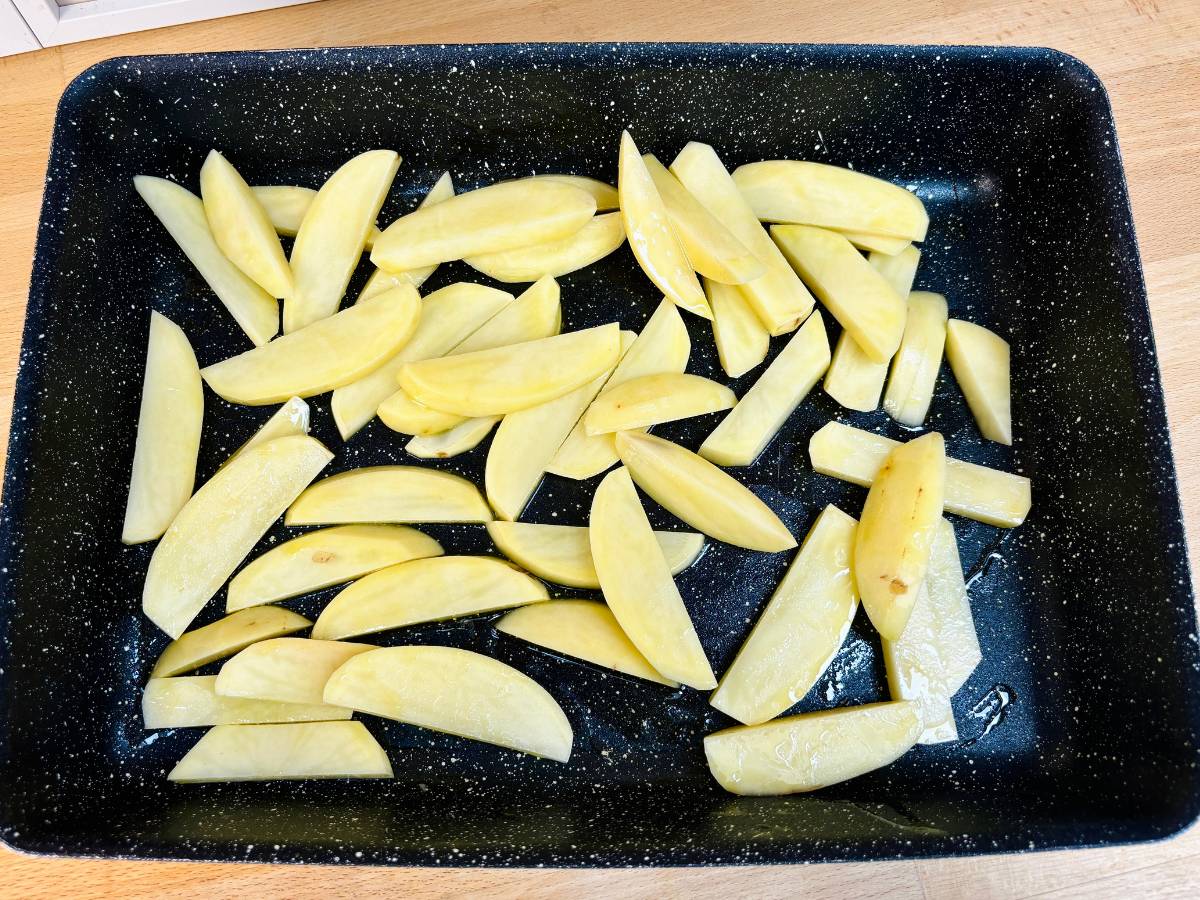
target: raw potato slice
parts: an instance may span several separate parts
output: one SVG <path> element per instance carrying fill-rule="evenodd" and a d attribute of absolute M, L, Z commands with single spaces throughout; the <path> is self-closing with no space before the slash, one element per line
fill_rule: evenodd
<path fill-rule="evenodd" d="M 323 692 L 330 675 L 347 660 L 356 655 L 376 649 L 373 645 L 340 641 L 297 638 L 277 638 L 250 645 L 224 664 L 216 677 L 215 688 L 217 694 L 223 696 L 306 704 L 323 703 Z"/>
<path fill-rule="evenodd" d="M 717 426 L 699 448 L 699 454 L 713 463 L 723 466 L 750 466 L 763 451 L 827 369 L 830 359 L 828 340 L 820 313 L 815 310 L 734 408 Z"/>
<path fill-rule="evenodd" d="M 935 534 L 927 576 L 906 628 L 899 640 L 882 642 L 890 692 L 894 698 L 915 701 L 921 709 L 924 729 L 918 743 L 936 743 L 957 740 L 959 734 L 949 702 L 981 660 L 981 653 L 968 599 L 953 526 L 943 518 Z"/>
<path fill-rule="evenodd" d="M 856 521 L 835 507 L 827 506 L 811 529 L 785 575 L 710 700 L 711 706 L 747 725 L 759 724 L 778 716 L 803 698 L 826 670 L 845 639 L 859 605 L 851 568 Z"/>
<path fill-rule="evenodd" d="M 984 438 L 1008 445 L 1012 444 L 1010 370 L 1010 350 L 1008 342 L 986 328 L 961 320 L 949 320 L 946 330 L 946 356 Z"/>
<path fill-rule="evenodd" d="M 224 725 L 346 720 L 352 716 L 352 710 L 323 704 L 296 704 L 218 696 L 215 692 L 216 676 L 152 677 L 143 691 L 142 708 L 144 728 L 151 729 L 200 727 Z"/>
<path fill-rule="evenodd" d="M 256 186 L 250 189 L 263 208 L 274 231 L 280 235 L 293 237 L 297 234 L 304 217 L 318 192 L 314 189 L 297 186 L 275 185 L 271 186 Z M 373 226 L 368 234 L 365 244 L 366 249 L 371 249 L 374 240 L 380 232 L 377 226 Z"/>
<path fill-rule="evenodd" d="M 904 300 L 843 236 L 828 230 L 799 225 L 778 225 L 771 228 L 771 234 L 787 259 L 811 289 L 872 361 L 886 364 L 899 347 L 905 323 L 906 309 Z"/>
<path fill-rule="evenodd" d="M 733 379 L 739 377 L 762 363 L 769 350 L 770 334 L 737 287 L 705 279 L 703 283 L 713 314 L 713 333 L 721 365 L 726 374 Z"/>
<path fill-rule="evenodd" d="M 856 582 L 863 605 L 872 623 L 884 640 L 898 640 L 902 635 L 925 577 L 934 536 L 941 518 L 946 470 L 944 439 L 939 433 L 932 432 L 893 449 L 877 473 L 864 504 L 854 546 L 854 566 Z"/>
<path fill-rule="evenodd" d="M 589 518 L 589 542 L 600 585 L 610 609 L 625 633 L 654 669 L 664 676 L 700 690 L 716 687 L 716 680 L 664 556 L 639 499 L 627 469 L 620 468 L 606 475 L 594 495 Z"/>
<path fill-rule="evenodd" d="M 135 449 L 121 540 L 126 544 L 135 544 L 153 540 L 161 536 L 192 495 L 202 427 L 204 400 L 199 368 L 193 351 L 183 331 L 166 317 L 152 310 Z"/>
<path fill-rule="evenodd" d="M 421 301 L 415 288 L 406 285 L 372 298 L 282 337 L 268 344 L 207 367 L 202 372 L 206 382 L 219 395 L 231 402 L 254 406 L 282 402 L 293 396 L 308 397 L 351 383 L 378 368 L 404 346 L 416 329 L 422 312 Z"/>
<path fill-rule="evenodd" d="M 437 435 L 447 431 L 467 420 L 463 417 L 431 408 L 415 401 L 404 390 L 397 390 L 379 405 L 377 413 L 381 421 L 390 429 L 404 435 L 423 436 Z"/>
<path fill-rule="evenodd" d="M 286 512 L 285 525 L 308 525 L 374 523 L 414 524 L 424 522 L 486 522 L 492 519 L 491 513 L 476 487 L 465 479 L 447 472 L 412 466 L 380 466 L 354 469 L 322 480 L 304 491 Z"/>
<path fill-rule="evenodd" d="M 163 678 L 191 671 L 216 660 L 236 653 L 253 643 L 294 633 L 310 626 L 311 621 L 290 610 L 273 607 L 268 609 L 245 610 L 234 613 L 209 625 L 185 633 L 166 647 L 151 672 L 151 678 Z"/>
<path fill-rule="evenodd" d="M 469 353 L 405 364 L 399 374 L 400 386 L 416 401 L 430 407 L 463 416 L 485 416 L 511 413 L 558 398 L 588 383 L 616 364 L 619 357 L 621 339 L 619 325 L 610 324 L 533 341 Z"/>
<path fill-rule="evenodd" d="M 496 546 L 503 554 L 538 577 L 559 584 L 578 588 L 598 590 L 600 585 L 591 554 L 587 526 L 567 526 L 499 521 L 487 522 L 488 532 Z M 677 574 L 691 565 L 705 547 L 704 535 L 692 532 L 654 531 L 655 536 L 672 575 Z"/>
<path fill-rule="evenodd" d="M 258 446 L 217 472 L 183 507 L 155 549 L 147 570 L 142 599 L 143 613 L 173 638 L 178 638 L 274 522 L 333 456 L 319 441 L 307 436 L 288 436 Z"/>
<path fill-rule="evenodd" d="M 884 410 L 895 420 L 912 428 L 922 425 L 928 412 L 941 363 L 946 336 L 947 306 L 945 298 L 939 294 L 914 290 L 908 297 L 908 311 L 903 338 L 899 349 L 892 361 L 891 374 L 883 400 Z"/>
<path fill-rule="evenodd" d="M 565 238 L 586 225 L 596 211 L 596 202 L 591 195 L 575 186 L 552 181 L 523 179 L 495 184 L 455 196 L 441 203 L 413 212 L 393 222 L 377 240 L 370 260 L 381 269 L 399 271 L 483 254 L 496 253 Z"/>
<path fill-rule="evenodd" d="M 906 239 L 845 230 L 836 228 L 858 249 L 882 254 L 886 256 L 895 256 L 911 246 L 911 242 Z"/>
<path fill-rule="evenodd" d="M 393 772 L 385 752 L 359 721 L 253 725 L 220 725 L 207 732 L 168 775 L 168 780 L 179 783 L 227 782 L 344 778 L 393 778 Z"/>
<path fill-rule="evenodd" d="M 636 432 L 621 432 L 616 435 L 617 449 L 621 459 L 638 485 L 657 502 L 692 527 L 720 541 L 762 552 L 778 552 L 795 546 L 796 542 L 780 519 L 752 492 L 711 463 L 681 446 L 653 436 Z"/>
<path fill-rule="evenodd" d="M 945 511 L 1001 527 L 1016 527 L 1024 521 L 1031 507 L 1031 486 L 1028 478 L 949 458 L 946 462 Z M 813 470 L 869 488 L 888 454 L 899 443 L 880 435 L 831 421 L 812 436 L 808 445 Z"/>
<path fill-rule="evenodd" d="M 225 256 L 273 297 L 287 297 L 292 291 L 293 285 L 290 267 L 270 218 L 250 187 L 232 165 L 217 150 L 211 150 L 201 168 L 200 181 L 202 201 L 213 238 Z"/>
<path fill-rule="evenodd" d="M 399 272 L 390 272 L 380 269 L 376 269 L 365 284 L 356 301 L 357 302 L 405 282 L 411 283 L 415 287 L 420 288 L 437 269 L 437 263 Z M 444 172 L 418 205 L 417 210 L 442 202 L 454 196 L 454 185 L 449 172 Z M 379 234 L 378 229 L 373 229 L 367 240 L 366 249 L 372 249 L 374 240 Z"/>
<path fill-rule="evenodd" d="M 279 309 L 277 301 L 248 277 L 220 251 L 209 228 L 202 201 L 184 188 L 165 179 L 148 176 L 137 176 L 133 179 L 135 188 L 237 323 L 256 346 L 265 345 L 279 330 Z"/>
<path fill-rule="evenodd" d="M 558 174 L 533 175 L 521 180 L 532 181 L 549 181 L 568 185 L 582 190 L 590 195 L 595 199 L 598 213 L 619 209 L 619 196 L 616 188 L 600 180 L 585 176 Z"/>
<path fill-rule="evenodd" d="M 442 459 L 451 458 L 471 450 L 483 441 L 502 417 L 494 416 L 465 419 L 447 431 L 440 434 L 412 437 L 405 446 L 406 452 L 416 457 L 426 459 Z"/>
<path fill-rule="evenodd" d="M 868 261 L 891 286 L 898 296 L 906 298 L 912 289 L 921 256 L 919 248 L 908 245 L 900 251 L 892 255 L 872 251 L 868 256 Z"/>
<path fill-rule="evenodd" d="M 585 418 L 585 427 L 589 434 L 600 434 L 649 427 L 662 423 L 732 409 L 738 400 L 730 388 L 701 376 L 678 373 L 664 373 L 640 377 L 623 383 L 592 403 Z"/>
<path fill-rule="evenodd" d="M 766 274 L 738 287 L 742 295 L 751 305 L 770 334 L 776 336 L 794 331 L 814 308 L 813 299 L 760 224 L 711 146 L 692 141 L 672 162 L 670 170 L 696 199 L 766 266 Z"/>
<path fill-rule="evenodd" d="M 548 600 L 548 593 L 540 582 L 500 559 L 480 556 L 444 556 L 406 562 L 372 573 L 348 586 L 332 599 L 318 618 L 312 633 L 314 639 L 336 640 L 400 628 L 410 625 L 488 612 Z"/>
<path fill-rule="evenodd" d="M 358 155 L 341 166 L 321 187 L 306 213 L 296 236 L 290 259 L 295 289 L 284 301 L 283 325 L 285 333 L 291 333 L 332 315 L 336 312 L 360 258 L 399 165 L 400 158 L 393 150 L 374 150 Z"/>
<path fill-rule="evenodd" d="M 708 735 L 703 741 L 710 772 L 722 787 L 731 793 L 749 796 L 768 796 L 812 791 L 847 780 L 893 763 L 914 745 L 922 729 L 917 704 L 901 701 L 822 711 L 784 718 L 754 726 L 737 726 Z"/>
<path fill-rule="evenodd" d="M 260 556 L 240 571 L 229 584 L 226 607 L 229 612 L 280 601 L 347 582 L 383 568 L 410 560 L 442 555 L 443 549 L 437 541 L 417 530 L 404 526 L 366 524 L 326 528 L 301 535 L 275 547 Z"/>
<path fill-rule="evenodd" d="M 654 669 L 628 638 L 607 606 L 598 602 L 582 600 L 562 600 L 528 606 L 509 612 L 494 624 L 498 631 L 565 655 L 609 669 L 677 688 L 679 683 L 665 678 Z"/>
<path fill-rule="evenodd" d="M 564 762 L 570 757 L 574 737 L 569 721 L 553 697 L 528 676 L 494 659 L 465 650 L 435 646 L 407 646 L 378 649 L 348 662 L 330 678 L 326 689 L 327 703 L 342 705 L 367 713 Z"/>
<path fill-rule="evenodd" d="M 557 277 L 586 267 L 616 251 L 625 241 L 624 227 L 619 213 L 613 212 L 595 217 L 575 233 L 551 242 L 495 253 L 467 257 L 464 262 L 490 277 L 503 282 L 530 282 L 546 276 Z"/>
<path fill-rule="evenodd" d="M 304 435 L 309 433 L 310 425 L 310 408 L 306 401 L 298 397 L 292 397 L 282 406 L 237 450 L 222 465 L 226 465 L 253 447 L 277 438 L 292 435 Z"/>
<path fill-rule="evenodd" d="M 743 165 L 733 173 L 734 181 L 758 217 L 765 221 L 803 224 L 901 238 L 908 241 L 921 241 L 925 238 L 929 220 L 923 205 L 914 193 L 884 180 L 841 167 L 806 161 L 775 160 Z"/>

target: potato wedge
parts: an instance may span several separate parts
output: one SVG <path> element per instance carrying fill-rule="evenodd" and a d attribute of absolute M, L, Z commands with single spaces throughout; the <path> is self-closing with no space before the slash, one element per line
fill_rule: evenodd
<path fill-rule="evenodd" d="M 191 496 L 194 486 L 204 410 L 203 391 L 196 357 L 184 332 L 168 318 L 152 310 L 137 432 L 121 541 L 126 544 L 144 543 L 160 537 Z"/>
<path fill-rule="evenodd" d="M 596 216 L 576 232 L 558 240 L 496 253 L 469 256 L 463 261 L 477 270 L 499 281 L 508 282 L 530 282 L 546 276 L 557 277 L 582 269 L 615 252 L 625 241 L 624 227 L 620 213 L 613 212 Z"/>
<path fill-rule="evenodd" d="M 326 689 L 327 703 L 349 706 L 355 710 L 564 762 L 570 757 L 574 737 L 569 721 L 553 697 L 528 676 L 494 659 L 462 649 L 434 646 L 405 646 L 379 649 L 347 662 L 330 679 Z"/>
<path fill-rule="evenodd" d="M 486 522 L 492 519 L 491 511 L 474 485 L 465 479 L 447 472 L 412 466 L 379 466 L 354 469 L 319 481 L 301 494 L 286 512 L 285 525 L 314 525 L 372 523 L 413 524 L 427 522 Z"/>
<path fill-rule="evenodd" d="M 716 686 L 716 680 L 658 542 L 652 530 L 627 469 L 621 467 L 605 476 L 595 493 L 589 517 L 589 540 L 593 561 L 605 599 L 624 632 L 655 670 L 666 677 L 703 691 Z"/>
<path fill-rule="evenodd" d="M 1008 342 L 986 328 L 961 320 L 948 321 L 946 331 L 946 354 L 955 376 L 983 436 L 988 439 L 1007 445 L 1012 445 L 1010 370 L 1010 350 Z"/>
<path fill-rule="evenodd" d="M 431 408 L 415 401 L 403 389 L 394 392 L 378 406 L 377 414 L 382 422 L 390 429 L 400 434 L 415 436 L 431 436 L 441 434 L 469 420 L 465 417 Z"/>
<path fill-rule="evenodd" d="M 722 466 L 749 466 L 757 459 L 827 369 L 830 359 L 829 344 L 820 312 L 815 309 L 806 322 L 792 337 L 770 365 L 703 442 L 698 453 L 709 461 Z"/>
<path fill-rule="evenodd" d="M 876 251 L 868 254 L 868 262 L 888 283 L 899 297 L 906 298 L 912 289 L 916 273 L 921 257 L 921 250 L 911 245 L 907 245 L 895 254 L 887 254 Z"/>
<path fill-rule="evenodd" d="M 451 458 L 470 451 L 483 441 L 502 417 L 497 416 L 464 419 L 447 431 L 437 434 L 412 437 L 405 445 L 406 452 L 418 458 L 429 459 L 442 459 Z"/>
<path fill-rule="evenodd" d="M 411 560 L 441 555 L 444 551 L 437 541 L 421 532 L 407 526 L 363 524 L 332 527 L 310 532 L 276 546 L 259 556 L 237 574 L 229 584 L 226 605 L 227 612 L 273 603 L 347 582 L 383 568 Z"/>
<path fill-rule="evenodd" d="M 739 290 L 772 336 L 789 333 L 797 328 L 814 308 L 813 298 L 763 229 L 752 211 L 744 200 L 723 164 L 711 146 L 693 141 L 684 148 L 671 164 L 670 170 L 693 196 L 766 266 L 766 274 L 739 286 Z"/>
<path fill-rule="evenodd" d="M 858 249 L 888 256 L 895 256 L 913 245 L 906 239 L 840 229 L 832 229 L 839 231 Z"/>
<path fill-rule="evenodd" d="M 181 509 L 151 556 L 143 589 L 142 608 L 147 617 L 173 638 L 179 638 L 203 606 L 214 595 L 277 518 L 333 457 L 319 441 L 307 436 L 287 436 L 253 448 L 216 473 Z"/>
<path fill-rule="evenodd" d="M 376 649 L 373 645 L 343 641 L 300 638 L 275 638 L 250 645 L 225 663 L 216 677 L 214 689 L 221 696 L 306 704 L 323 703 L 322 695 L 329 676 L 350 657 Z"/>
<path fill-rule="evenodd" d="M 946 462 L 945 511 L 1001 527 L 1016 527 L 1024 521 L 1031 507 L 1031 486 L 1028 478 L 955 459 L 949 457 Z M 814 470 L 865 487 L 870 487 L 885 458 L 898 443 L 881 435 L 831 421 L 812 436 L 809 445 L 809 454 Z"/>
<path fill-rule="evenodd" d="M 337 640 L 401 628 L 410 625 L 484 613 L 548 600 L 548 593 L 541 583 L 503 560 L 481 556 L 442 556 L 401 563 L 372 573 L 346 587 L 330 601 L 315 623 L 312 634 L 314 639 Z"/>
<path fill-rule="evenodd" d="M 524 523 L 498 520 L 487 523 L 488 532 L 496 546 L 503 554 L 538 577 L 559 584 L 578 588 L 598 590 L 600 585 L 592 558 L 587 527 Z M 655 535 L 672 576 L 689 567 L 698 558 L 705 545 L 704 535 L 692 532 L 654 531 Z"/>
<path fill-rule="evenodd" d="M 351 718 L 352 710 L 323 704 L 295 704 L 220 696 L 215 693 L 216 676 L 185 676 L 181 677 L 153 677 L 147 683 L 142 695 L 142 712 L 144 729 L 204 727 L 208 726 L 345 720 Z"/>
<path fill-rule="evenodd" d="M 295 236 L 306 213 L 317 193 L 315 189 L 292 185 L 265 185 L 251 187 L 252 192 L 266 213 L 269 221 L 277 234 L 290 237 Z"/>
<path fill-rule="evenodd" d="M 748 489 L 711 463 L 681 446 L 653 436 L 636 432 L 621 432 L 616 435 L 617 452 L 636 483 L 657 502 L 692 527 L 720 541 L 763 552 L 780 552 L 796 545 L 796 541 L 776 515 Z"/>
<path fill-rule="evenodd" d="M 184 188 L 168 180 L 149 176 L 137 176 L 133 179 L 135 188 L 237 323 L 256 346 L 264 345 L 278 332 L 280 315 L 277 301 L 245 274 L 221 252 L 209 228 L 202 201 Z"/>
<path fill-rule="evenodd" d="M 358 264 L 399 165 L 400 157 L 392 150 L 373 150 L 355 156 L 334 172 L 318 191 L 298 229 L 290 257 L 295 290 L 284 300 L 283 325 L 285 334 L 294 332 L 336 313 L 351 277 Z"/>
<path fill-rule="evenodd" d="M 179 783 L 227 782 L 342 778 L 393 778 L 393 772 L 385 752 L 360 721 L 276 724 L 220 725 L 208 731 L 169 773 L 168 780 Z"/>
<path fill-rule="evenodd" d="M 655 670 L 624 633 L 610 609 L 603 603 L 584 600 L 562 600 L 522 607 L 508 613 L 498 620 L 494 626 L 498 631 L 559 653 L 619 672 L 677 688 L 679 683 L 666 678 Z"/>
<path fill-rule="evenodd" d="M 222 467 L 250 449 L 263 443 L 281 437 L 292 435 L 305 435 L 309 433 L 310 425 L 310 408 L 306 401 L 298 397 L 292 397 L 285 403 L 242 445 L 223 463 Z"/>
<path fill-rule="evenodd" d="M 592 196 L 596 202 L 597 212 L 605 212 L 619 209 L 619 197 L 617 189 L 607 183 L 591 177 L 565 174 L 543 174 L 525 177 L 522 181 L 547 181 L 565 184 L 580 189 Z"/>
<path fill-rule="evenodd" d="M 710 772 L 726 791 L 744 796 L 766 796 L 808 792 L 851 779 L 894 762 L 914 745 L 922 730 L 919 711 L 915 702 L 899 701 L 807 713 L 751 726 L 737 726 L 708 735 L 703 741 Z"/>
<path fill-rule="evenodd" d="M 775 718 L 803 698 L 826 670 L 846 638 L 858 607 L 858 598 L 851 567 L 857 521 L 830 504 L 821 512 L 785 574 L 709 701 L 713 707 L 746 725 L 755 725 Z"/>
<path fill-rule="evenodd" d="M 722 368 L 731 379 L 739 377 L 762 363 L 769 351 L 770 335 L 753 309 L 736 286 L 703 279 L 703 283 L 713 314 L 713 334 Z"/>
<path fill-rule="evenodd" d="M 210 387 L 227 401 L 248 405 L 260 405 L 282 402 L 293 396 L 308 397 L 350 384 L 380 367 L 406 344 L 416 329 L 422 313 L 421 301 L 414 287 L 404 285 L 315 322 L 309 327 L 283 336 L 271 343 L 207 367 L 201 373 Z"/>
<path fill-rule="evenodd" d="M 213 623 L 183 634 L 167 646 L 159 657 L 150 675 L 151 679 L 164 678 L 189 672 L 216 660 L 236 653 L 253 643 L 298 632 L 310 626 L 311 621 L 290 610 L 276 607 L 266 609 L 235 612 Z"/>
<path fill-rule="evenodd" d="M 924 423 L 933 394 L 941 364 L 946 336 L 948 309 L 945 297 L 939 294 L 914 290 L 908 297 L 908 310 L 903 338 L 900 347 L 892 361 L 890 376 L 883 400 L 884 409 L 894 420 L 911 427 L 918 427 Z"/>
<path fill-rule="evenodd" d="M 922 203 L 914 193 L 890 182 L 842 167 L 806 161 L 774 160 L 742 165 L 733 174 L 734 181 L 759 219 L 770 222 L 792 223 L 902 238 L 908 241 L 925 240 L 929 219 Z"/>
<path fill-rule="evenodd" d="M 390 272 L 377 268 L 368 279 L 355 302 L 361 301 L 407 281 L 419 289 L 437 269 L 438 264 L 432 264 L 403 271 Z M 444 172 L 418 204 L 417 209 L 422 209 L 444 201 L 455 195 L 454 183 L 449 172 Z M 368 237 L 366 245 L 367 250 L 373 249 L 373 244 L 379 233 L 376 227 Z"/>
<path fill-rule="evenodd" d="M 733 408 L 738 399 L 728 387 L 701 376 L 678 373 L 661 373 L 630 380 L 609 391 L 592 403 L 585 418 L 585 427 L 589 435 L 649 427 L 666 422 L 712 413 Z"/>

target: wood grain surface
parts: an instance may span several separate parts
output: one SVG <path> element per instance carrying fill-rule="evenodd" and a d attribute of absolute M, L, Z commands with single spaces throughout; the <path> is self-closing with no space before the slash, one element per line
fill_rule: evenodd
<path fill-rule="evenodd" d="M 721 0 L 705 4 L 651 0 L 326 0 L 314 4 L 96 41 L 0 59 L 0 421 L 7 429 L 50 134 L 58 96 L 72 77 L 96 61 L 117 55 L 375 43 L 643 40 L 1010 44 L 1050 46 L 1072 53 L 1097 70 L 1112 95 L 1146 273 L 1194 565 L 1200 540 L 1200 369 L 1192 352 L 1200 342 L 1200 248 L 1196 236 L 1200 197 L 1200 0 Z M 958 860 L 789 867 L 597 871 L 360 869 L 189 863 L 143 863 L 29 858 L 0 849 L 0 898 L 285 896 L 290 898 L 392 895 L 413 898 L 485 895 L 492 897 L 810 897 L 975 898 L 1200 896 L 1200 828 L 1173 840 L 1145 846 Z"/>

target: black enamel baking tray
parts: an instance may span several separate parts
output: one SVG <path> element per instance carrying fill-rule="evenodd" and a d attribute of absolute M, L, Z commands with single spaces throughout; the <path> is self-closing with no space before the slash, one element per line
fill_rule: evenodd
<path fill-rule="evenodd" d="M 20 850 L 77 855 L 463 866 L 730 864 L 921 857 L 1118 843 L 1167 837 L 1197 817 L 1200 660 L 1192 592 L 1152 331 L 1110 107 L 1102 84 L 1083 63 L 1052 50 L 1012 48 L 565 44 L 393 47 L 122 58 L 91 67 L 67 88 L 57 114 L 33 272 L 4 487 L 0 576 L 0 839 Z M 674 692 L 561 660 L 495 634 L 487 617 L 386 635 L 383 642 L 441 642 L 496 655 L 546 685 L 577 729 L 574 756 L 566 766 L 389 722 L 367 720 L 394 760 L 395 782 L 174 786 L 163 777 L 200 731 L 143 732 L 139 690 L 166 639 L 139 614 L 140 585 L 151 547 L 123 548 L 118 540 L 135 430 L 149 309 L 181 322 L 204 365 L 248 347 L 244 338 L 131 188 L 136 173 L 170 176 L 195 190 L 203 155 L 220 147 L 252 182 L 317 185 L 345 158 L 369 148 L 394 147 L 404 158 L 384 219 L 408 208 L 445 168 L 463 188 L 542 170 L 614 177 L 621 128 L 664 160 L 693 138 L 712 143 L 730 166 L 762 158 L 798 157 L 852 166 L 916 189 L 932 214 L 917 286 L 946 293 L 952 313 L 990 326 L 1012 339 L 1016 445 L 1010 449 L 982 441 L 948 371 L 942 371 L 930 420 L 957 456 L 1023 473 L 1034 479 L 1034 513 L 1016 532 L 955 518 L 984 660 L 954 702 L 962 740 L 914 750 L 890 768 L 806 797 L 740 799 L 723 793 L 705 772 L 700 736 L 729 723 L 696 692 Z M 806 440 L 831 418 L 903 436 L 884 414 L 847 414 L 817 389 L 758 463 L 741 475 L 801 535 L 828 501 L 857 516 L 865 492 L 810 472 Z M 792 554 L 759 555 L 714 543 L 679 582 L 716 670 L 724 669 Z M 613 320 L 640 328 L 659 298 L 626 249 L 563 282 L 565 329 Z M 861 614 L 841 654 L 798 709 L 811 710 L 886 698 L 877 638 Z M 315 433 L 338 452 L 328 471 L 405 460 L 401 440 L 376 422 L 343 448 L 323 397 L 314 401 Z M 209 393 L 199 475 L 207 476 L 268 414 L 230 406 Z M 547 479 L 526 519 L 583 524 L 594 483 Z M 453 551 L 489 552 L 482 527 L 430 528 Z M 704 323 L 690 317 L 694 373 L 718 372 Z M 661 434 L 696 446 L 712 418 L 662 427 Z M 480 480 L 486 445 L 444 467 Z M 480 276 L 458 263 L 441 267 L 428 288 Z M 311 615 L 328 592 L 292 604 Z"/>

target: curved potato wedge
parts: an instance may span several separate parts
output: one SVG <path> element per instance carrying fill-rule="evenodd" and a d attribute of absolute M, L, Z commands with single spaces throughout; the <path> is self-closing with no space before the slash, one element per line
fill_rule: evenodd
<path fill-rule="evenodd" d="M 223 463 L 222 467 L 250 449 L 263 443 L 281 437 L 292 435 L 305 435 L 309 433 L 310 425 L 310 408 L 306 401 L 298 397 L 292 397 L 284 404 L 240 447 Z"/>
<path fill-rule="evenodd" d="M 474 485 L 465 479 L 447 472 L 412 466 L 379 466 L 355 469 L 325 478 L 305 490 L 288 509 L 285 518 L 285 525 L 314 525 L 372 523 L 414 524 L 425 522 L 486 522 L 492 519 L 491 511 Z"/>
<path fill-rule="evenodd" d="M 451 458 L 470 451 L 483 441 L 502 417 L 494 416 L 465 419 L 450 429 L 439 434 L 412 437 L 405 445 L 406 452 L 416 457 L 426 459 L 442 459 Z"/>
<path fill-rule="evenodd" d="M 382 422 L 390 429 L 400 434 L 416 436 L 432 436 L 441 434 L 468 420 L 465 417 L 431 408 L 415 401 L 403 390 L 397 390 L 379 405 L 377 414 Z"/>
<path fill-rule="evenodd" d="M 761 364 L 769 352 L 770 335 L 753 309 L 736 286 L 726 284 L 703 278 L 703 283 L 713 314 L 713 334 L 722 368 L 730 378 L 737 378 Z"/>
<path fill-rule="evenodd" d="M 274 231 L 280 235 L 293 237 L 297 234 L 304 217 L 316 196 L 317 190 L 300 186 L 280 185 L 255 186 L 250 189 L 263 208 Z M 380 232 L 377 226 L 373 226 L 366 239 L 365 246 L 368 250 L 373 246 L 373 242 Z"/>
<path fill-rule="evenodd" d="M 619 209 L 619 198 L 617 189 L 603 181 L 586 176 L 562 174 L 543 174 L 526 177 L 518 180 L 531 181 L 549 181 L 565 184 L 584 191 L 595 199 L 597 212 L 603 212 Z"/>
<path fill-rule="evenodd" d="M 939 294 L 914 290 L 907 297 L 908 310 L 902 342 L 892 362 L 890 376 L 883 400 L 884 409 L 894 420 L 911 427 L 920 426 L 925 420 L 933 395 L 946 341 L 948 309 L 945 298 Z"/>
<path fill-rule="evenodd" d="M 678 373 L 663 373 L 641 377 L 625 382 L 609 391 L 592 403 L 585 417 L 585 428 L 590 435 L 649 427 L 666 422 L 712 413 L 733 408 L 738 399 L 728 387 L 701 376 Z"/>
<path fill-rule="evenodd" d="M 946 330 L 946 356 L 983 436 L 988 439 L 1007 445 L 1012 445 L 1010 370 L 1010 351 L 1008 342 L 982 326 L 955 319 L 948 322 Z"/>
<path fill-rule="evenodd" d="M 503 282 L 530 282 L 546 276 L 557 277 L 586 267 L 616 251 L 626 240 L 621 214 L 614 212 L 596 216 L 575 233 L 558 240 L 496 253 L 476 255 L 465 258 L 464 262 L 490 277 Z"/>
<path fill-rule="evenodd" d="M 215 692 L 215 676 L 184 676 L 180 677 L 152 677 L 145 686 L 142 698 L 143 727 L 149 729 L 203 727 L 207 726 L 345 720 L 351 718 L 352 710 L 323 704 L 296 704 L 218 696 Z"/>
<path fill-rule="evenodd" d="M 913 245 L 906 238 L 899 238 L 841 229 L 831 229 L 838 231 L 858 249 L 888 256 L 895 256 Z"/>
<path fill-rule="evenodd" d="M 321 704 L 323 692 L 330 675 L 347 660 L 356 655 L 376 649 L 374 645 L 341 641 L 283 637 L 251 644 L 225 663 L 216 677 L 215 691 L 220 696 L 310 704 Z"/>
<path fill-rule="evenodd" d="M 253 643 L 294 633 L 310 626 L 311 621 L 287 609 L 273 607 L 265 609 L 247 610 L 234 613 L 209 625 L 185 633 L 168 645 L 158 659 L 149 676 L 153 679 L 170 677 L 191 671 L 216 660 L 236 653 Z"/>
<path fill-rule="evenodd" d="M 403 271 L 390 272 L 377 268 L 368 279 L 356 300 L 357 302 L 405 282 L 411 283 L 415 287 L 420 288 L 437 269 L 437 263 Z M 442 202 L 456 194 L 450 172 L 444 172 L 418 204 L 417 210 Z M 373 249 L 373 243 L 380 232 L 376 227 L 368 237 L 366 245 L 367 250 Z"/>

